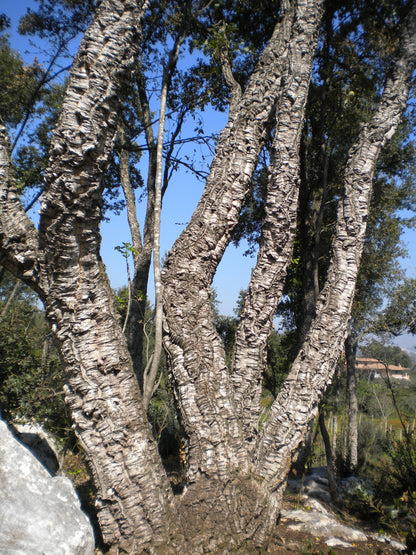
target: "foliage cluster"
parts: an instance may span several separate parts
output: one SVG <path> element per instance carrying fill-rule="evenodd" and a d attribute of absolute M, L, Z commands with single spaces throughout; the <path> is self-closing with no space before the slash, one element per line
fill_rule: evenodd
<path fill-rule="evenodd" d="M 59 357 L 42 311 L 39 307 L 35 295 L 24 285 L 20 283 L 19 292 L 8 306 L 7 311 L 3 310 L 15 284 L 14 280 L 6 273 L 0 286 L 0 307 L 2 314 L 0 325 L 0 406 L 3 417 L 13 421 L 33 419 L 43 424 L 59 436 L 66 437 L 70 429 L 70 419 L 64 402 L 63 379 Z"/>

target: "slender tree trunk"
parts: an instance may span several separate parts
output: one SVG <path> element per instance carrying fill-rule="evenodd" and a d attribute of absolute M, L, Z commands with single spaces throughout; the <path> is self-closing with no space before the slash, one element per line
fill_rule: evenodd
<path fill-rule="evenodd" d="M 357 381 L 355 364 L 356 358 L 357 345 L 349 333 L 345 342 L 347 378 L 348 408 L 347 417 L 348 415 L 348 445 L 347 454 L 348 470 L 350 474 L 354 474 L 356 472 L 358 465 L 358 425 L 357 418 L 358 412 L 357 389 Z"/>
<path fill-rule="evenodd" d="M 145 327 L 146 323 L 145 318 L 149 274 L 153 249 L 155 241 L 155 229 L 160 229 L 160 224 L 155 223 L 155 214 L 161 210 L 155 205 L 160 188 L 160 206 L 169 181 L 168 171 L 170 158 L 174 147 L 174 142 L 181 129 L 184 119 L 185 112 L 181 113 L 167 153 L 165 167 L 163 172 L 163 137 L 159 142 L 160 136 L 156 141 L 153 133 L 151 112 L 146 90 L 146 81 L 140 64 L 136 64 L 136 69 L 135 73 L 141 112 L 149 156 L 148 165 L 147 190 L 147 205 L 142 239 L 136 213 L 135 196 L 131 186 L 128 171 L 128 154 L 125 150 L 120 158 L 120 174 L 127 207 L 129 224 L 131 230 L 133 245 L 137 252 L 134 258 L 134 274 L 132 282 L 132 299 L 126 332 L 129 350 L 133 361 L 133 366 L 140 388 L 144 395 L 144 402 L 146 407 L 154 391 L 155 377 L 148 374 L 154 374 L 160 359 L 160 354 L 144 360 L 144 351 L 146 338 Z M 164 74 L 160 104 L 160 112 L 162 112 L 162 104 L 166 103 L 172 77 L 175 71 L 180 47 L 184 39 L 184 35 L 176 40 L 172 48 Z M 157 325 L 157 351 L 161 349 L 161 335 L 162 303 L 156 299 L 155 306 Z M 160 270 L 155 269 L 155 279 L 159 284 L 155 289 L 161 293 Z M 183 23 L 184 29 L 189 24 L 188 9 L 183 16 Z M 164 126 L 164 118 L 159 116 L 159 126 Z M 162 297 L 157 293 L 156 297 Z"/>
<path fill-rule="evenodd" d="M 147 184 L 146 183 L 147 197 L 146 212 L 143 230 L 143 242 L 141 237 L 136 214 L 135 196 L 131 188 L 128 172 L 121 174 L 123 188 L 127 204 L 129 223 L 132 235 L 133 246 L 137 252 L 134 258 L 134 273 L 132 281 L 132 301 L 126 331 L 127 341 L 130 354 L 132 358 L 134 371 L 141 391 L 143 392 L 143 384 L 144 366 L 143 361 L 145 314 L 146 308 L 148 283 L 153 247 L 155 190 L 156 174 L 156 143 L 153 133 L 150 109 L 146 93 L 145 79 L 140 66 L 136 65 L 135 72 L 145 133 L 149 156 Z"/>
<path fill-rule="evenodd" d="M 330 439 L 327 428 L 325 422 L 325 416 L 322 408 L 319 412 L 319 426 L 322 437 L 324 443 L 326 458 L 327 473 L 328 477 L 329 489 L 332 501 L 335 505 L 340 506 L 341 504 L 341 500 L 338 491 L 336 480 L 336 476 L 334 458 L 334 454 L 332 450 L 331 445 Z"/>
<path fill-rule="evenodd" d="M 20 279 L 16 280 L 15 284 L 6 301 L 0 312 L 0 323 L 2 322 L 4 318 L 7 313 L 9 307 L 13 300 L 16 296 L 21 285 Z"/>
<path fill-rule="evenodd" d="M 338 363 L 334 376 L 334 382 L 336 387 L 333 410 L 332 415 L 332 449 L 333 455 L 336 461 L 337 455 L 338 430 L 338 411 L 340 395 L 340 379 L 339 381 L 340 371 L 339 365 Z"/>
<path fill-rule="evenodd" d="M 153 250 L 153 260 L 155 291 L 155 344 L 149 371 L 144 373 L 143 380 L 143 403 L 146 410 L 153 394 L 162 351 L 162 330 L 163 308 L 161 272 L 160 263 L 160 236 L 163 178 L 163 144 L 166 115 L 166 108 L 168 92 L 173 71 L 176 66 L 181 46 L 186 37 L 183 33 L 175 42 L 163 75 L 160 105 L 158 133 L 156 155 L 156 173 L 154 215 Z"/>

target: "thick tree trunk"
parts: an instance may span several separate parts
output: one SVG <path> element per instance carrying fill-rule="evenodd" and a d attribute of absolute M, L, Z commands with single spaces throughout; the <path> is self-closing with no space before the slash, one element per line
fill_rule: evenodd
<path fill-rule="evenodd" d="M 97 9 L 96 15 L 81 44 L 73 65 L 60 119 L 52 139 L 50 159 L 45 178 L 45 190 L 42 201 L 38 234 L 22 211 L 8 175 L 7 157 L 2 149 L 2 253 L 8 266 L 38 290 L 45 304 L 46 314 L 59 341 L 64 368 L 66 399 L 71 409 L 76 433 L 85 451 L 96 484 L 98 516 L 105 542 L 131 552 L 139 552 L 146 546 L 167 542 L 169 523 L 167 507 L 172 495 L 141 401 L 139 390 L 113 301 L 113 295 L 99 256 L 100 238 L 99 231 L 102 178 L 115 134 L 120 95 L 124 81 L 130 76 L 138 41 L 139 24 L 146 2 L 104 0 Z M 25 253 L 20 251 L 20 245 L 25 246 Z"/>
<path fill-rule="evenodd" d="M 113 2 L 102 2 L 97 16 L 85 36 L 75 59 L 60 121 L 52 139 L 50 164 L 46 176 L 46 186 L 42 202 L 39 241 L 45 256 L 44 271 L 45 281 L 52 279 L 45 302 L 46 314 L 56 332 L 65 366 L 66 398 L 71 407 L 75 430 L 86 452 L 98 491 L 97 509 L 104 540 L 110 544 L 119 544 L 123 549 L 134 551 L 151 542 L 166 541 L 168 521 L 166 512 L 170 491 L 146 417 L 124 339 L 113 304 L 113 295 L 99 257 L 100 200 L 102 192 L 101 177 L 115 136 L 119 95 L 125 78 L 130 75 L 135 53 L 132 46 L 137 39 L 138 19 L 142 13 L 135 2 Z"/>
<path fill-rule="evenodd" d="M 228 124 L 221 137 L 203 196 L 187 228 L 176 242 L 165 264 L 164 273 L 165 345 L 175 383 L 175 394 L 188 440 L 187 478 L 189 486 L 181 502 L 184 520 L 201 513 L 199 524 L 215 532 L 217 541 L 227 537 L 234 542 L 247 541 L 268 518 L 267 493 L 251 473 L 248 441 L 257 431 L 261 385 L 261 366 L 283 275 L 291 255 L 297 199 L 298 148 L 311 69 L 311 62 L 319 24 L 320 1 L 286 5 L 282 17 L 241 99 L 234 104 Z M 215 330 L 209 299 L 211 280 L 236 224 L 258 157 L 271 116 L 277 121 L 273 163 L 269 185 L 266 222 L 263 228 L 263 242 L 245 313 L 247 325 L 240 328 L 238 345 L 235 351 L 232 381 L 226 366 L 223 346 Z M 245 399 L 248 390 L 253 398 Z M 257 278 L 264 275 L 264 284 Z"/>
<path fill-rule="evenodd" d="M 282 495 L 293 454 L 300 442 L 311 420 L 316 414 L 321 397 L 332 378 L 337 360 L 342 351 L 353 299 L 356 280 L 363 244 L 370 201 L 372 179 L 377 158 L 381 148 L 395 132 L 406 102 L 416 55 L 416 15 L 415 2 L 411 2 L 410 12 L 402 33 L 402 42 L 398 57 L 387 80 L 379 106 L 369 123 L 363 127 L 356 145 L 351 149 L 346 169 L 344 194 L 339 204 L 336 228 L 333 241 L 331 262 L 326 282 L 318 301 L 316 315 L 305 341 L 279 394 L 272 406 L 269 419 L 262 429 L 258 442 L 256 468 L 276 497 L 277 506 Z"/>

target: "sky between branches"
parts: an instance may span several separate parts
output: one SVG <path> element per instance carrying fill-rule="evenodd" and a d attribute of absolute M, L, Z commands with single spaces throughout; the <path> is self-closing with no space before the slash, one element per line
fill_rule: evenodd
<path fill-rule="evenodd" d="M 173 175 L 163 201 L 161 236 L 161 252 L 166 253 L 189 220 L 203 191 L 204 184 L 188 171 L 179 171 Z M 237 248 L 230 246 L 227 250 L 214 278 L 214 284 L 220 304 L 219 309 L 221 313 L 232 315 L 240 290 L 246 288 L 250 278 L 251 270 L 255 264 L 255 258 L 242 256 L 246 248 L 244 244 Z M 117 289 L 127 283 L 125 262 L 121 255 L 115 248 L 131 240 L 126 213 L 122 212 L 119 216 L 111 215 L 110 221 L 102 223 L 102 255 L 113 288 Z M 18 51 L 26 63 L 31 63 L 35 57 L 46 66 L 51 54 L 49 46 L 38 39 L 23 37 L 16 32 L 20 17 L 30 8 L 35 9 L 37 5 L 34 0 L 1 0 L 0 12 L 6 13 L 11 21 L 11 27 L 8 31 L 12 48 Z M 401 262 L 409 277 L 416 277 L 416 229 L 406 230 L 402 237 L 409 256 Z M 200 113 L 206 135 L 220 132 L 226 123 L 226 114 L 209 109 Z M 197 147 L 195 153 L 190 145 L 184 145 L 180 154 L 193 157 L 200 169 L 207 171 L 212 154 L 207 148 Z M 394 343 L 415 353 L 416 338 L 408 335 L 396 339 Z M 145 203 L 138 204 L 139 221 L 143 224 Z M 184 136 L 193 134 L 194 125 L 190 121 L 185 129 Z M 28 214 L 36 221 L 38 207 L 35 206 Z M 71 46 L 71 52 L 76 52 L 78 44 L 76 38 Z M 149 297 L 152 303 L 154 288 L 150 282 Z M 146 158 L 143 157 L 143 172 L 146 167 Z M 181 61 L 186 65 L 186 57 Z"/>

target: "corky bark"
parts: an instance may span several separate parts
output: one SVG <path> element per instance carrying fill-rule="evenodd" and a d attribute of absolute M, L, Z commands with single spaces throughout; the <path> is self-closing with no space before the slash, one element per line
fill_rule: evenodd
<path fill-rule="evenodd" d="M 216 332 L 210 308 L 209 295 L 212 278 L 236 224 L 269 125 L 278 122 L 274 171 L 270 183 L 268 203 L 268 220 L 264 228 L 265 244 L 260 257 L 258 273 L 268 273 L 265 289 L 273 287 L 272 297 L 276 296 L 277 281 L 290 258 L 296 203 L 297 150 L 303 121 L 303 112 L 310 76 L 312 56 L 319 24 L 320 1 L 285 3 L 281 18 L 240 100 L 234 102 L 227 126 L 221 136 L 204 193 L 189 225 L 176 242 L 166 261 L 163 273 L 165 322 L 165 344 L 175 385 L 174 391 L 188 439 L 187 466 L 188 488 L 180 503 L 179 512 L 184 523 L 191 518 L 205 529 L 205 540 L 210 533 L 220 542 L 232 538 L 234 542 L 249 541 L 260 527 L 268 534 L 274 522 L 268 507 L 267 492 L 252 474 L 247 438 L 252 432 L 243 431 L 243 385 L 235 368 L 235 385 L 231 379 L 225 361 L 223 346 Z M 264 303 L 261 293 L 255 297 L 250 325 L 256 325 L 260 306 L 266 310 L 267 331 L 260 337 L 267 340 L 273 308 Z M 248 375 L 250 387 L 258 387 L 259 375 L 252 367 L 253 376 Z M 192 545 L 200 547 L 197 528 L 190 535 Z M 276 235 L 272 227 L 278 224 L 285 234 L 282 241 Z M 288 165 L 290 169 L 286 180 L 278 176 Z M 269 272 L 268 264 L 275 261 L 280 269 Z M 289 141 L 286 150 L 279 141 Z M 289 211 L 289 216 L 281 213 L 281 209 Z M 257 344 L 253 348 L 258 356 L 259 348 Z M 266 253 L 273 243 L 273 252 Z M 237 393 L 239 406 L 234 402 Z M 253 419 L 251 412 L 248 421 Z"/>
<path fill-rule="evenodd" d="M 45 305 L 46 313 L 59 342 L 64 366 L 66 399 L 71 409 L 76 433 L 85 450 L 97 490 L 98 517 L 105 542 L 130 552 L 139 552 L 146 546 L 167 541 L 169 522 L 166 509 L 172 494 L 141 402 L 139 390 L 113 301 L 113 295 L 99 254 L 100 240 L 99 229 L 103 174 L 114 139 L 123 85 L 130 76 L 139 38 L 140 22 L 146 3 L 133 0 L 104 0 L 97 9 L 97 13 L 81 44 L 73 65 L 60 119 L 53 136 L 41 207 L 39 233 L 35 230 L 21 208 L 8 175 L 9 168 L 3 140 L 1 152 L 1 224 L 1 251 L 6 265 L 39 292 Z"/>
<path fill-rule="evenodd" d="M 24 281 L 39 293 L 42 293 L 38 281 L 38 265 L 40 257 L 38 246 L 38 236 L 35 227 L 26 214 L 21 203 L 16 189 L 12 172 L 9 150 L 9 143 L 6 128 L 0 119 L 0 242 L 1 246 L 0 255 L 0 263 L 13 274 Z"/>
<path fill-rule="evenodd" d="M 336 228 L 333 241 L 331 262 L 326 282 L 318 301 L 316 315 L 306 339 L 276 400 L 272 406 L 269 419 L 260 433 L 256 457 L 256 470 L 275 494 L 277 505 L 282 494 L 293 453 L 299 444 L 310 421 L 317 413 L 319 402 L 326 387 L 333 377 L 336 362 L 342 350 L 347 330 L 359 264 L 362 251 L 371 194 L 373 173 L 380 149 L 395 132 L 405 106 L 416 57 L 416 8 L 414 0 L 409 6 L 409 12 L 402 29 L 401 47 L 387 80 L 379 106 L 368 124 L 363 127 L 357 142 L 350 152 L 344 178 L 345 186 L 343 197 L 339 203 Z"/>
<path fill-rule="evenodd" d="M 321 1 L 308 3 L 296 13 L 294 25 L 297 31 L 290 36 L 287 57 L 287 76 L 276 110 L 276 127 L 272 148 L 264 218 L 257 262 L 251 277 L 235 339 L 232 367 L 232 379 L 236 409 L 242 422 L 246 439 L 251 440 L 257 435 L 262 387 L 262 377 L 266 367 L 267 341 L 273 326 L 273 320 L 283 289 L 287 268 L 291 260 L 296 227 L 299 186 L 299 146 L 303 125 L 313 59 L 321 16 Z"/>
<path fill-rule="evenodd" d="M 286 3 L 281 18 L 237 107 L 233 107 L 229 122 L 221 136 L 204 193 L 189 225 L 176 242 L 168 257 L 163 274 L 166 339 L 165 344 L 175 382 L 175 392 L 189 444 L 188 478 L 192 483 L 200 473 L 225 480 L 237 467 L 243 471 L 247 464 L 247 452 L 241 433 L 241 424 L 233 402 L 234 391 L 225 362 L 223 347 L 215 330 L 209 302 L 209 288 L 216 268 L 230 239 L 231 232 L 238 220 L 240 210 L 252 176 L 267 127 L 280 95 L 286 95 L 284 102 L 296 102 L 296 98 L 290 92 L 295 80 L 290 79 L 290 50 L 297 40 L 302 43 L 304 30 L 299 23 L 305 11 L 316 9 L 317 3 L 300 3 L 296 6 Z M 308 57 L 303 44 L 300 52 Z M 307 46 L 313 46 L 313 39 Z"/>
<path fill-rule="evenodd" d="M 291 191 L 296 175 L 296 132 L 300 132 L 302 101 L 292 96 L 291 47 L 306 44 L 304 14 L 310 9 L 317 24 L 319 8 L 318 1 L 285 2 L 281 19 L 220 140 L 207 187 L 190 224 L 175 245 L 167 261 L 164 280 L 166 346 L 175 382 L 175 393 L 188 439 L 188 488 L 173 504 L 171 492 L 147 423 L 133 369 L 99 253 L 99 224 L 103 174 L 116 131 L 117 113 L 124 80 L 129 74 L 136 51 L 138 23 L 145 5 L 132 0 L 103 0 L 75 59 L 61 117 L 54 134 L 38 233 L 25 215 L 13 187 L 4 129 L 0 133 L 0 183 L 1 253 L 6 266 L 40 292 L 60 345 L 65 368 L 66 398 L 72 409 L 75 429 L 89 459 L 98 492 L 99 517 L 105 541 L 129 552 L 174 548 L 178 552 L 229 551 L 252 539 L 263 547 L 275 523 L 291 459 L 317 407 L 341 351 L 349 317 L 363 241 L 374 167 L 380 148 L 394 132 L 403 109 L 416 56 L 416 3 L 412 1 L 400 56 L 385 87 L 380 106 L 351 151 L 345 178 L 345 193 L 340 203 L 328 278 L 317 305 L 317 313 L 304 344 L 256 442 L 253 455 L 247 441 L 253 434 L 257 400 L 237 401 L 245 384 L 239 384 L 237 365 L 231 380 L 209 306 L 209 286 L 237 219 L 268 127 L 277 116 L 277 135 L 290 99 L 299 113 L 290 115 L 292 137 L 287 182 Z M 275 226 L 280 220 L 271 200 L 278 199 L 271 180 L 268 218 Z M 276 254 L 264 268 L 267 276 L 275 262 L 278 269 L 286 263 Z M 261 335 L 271 322 L 252 317 Z M 302 76 L 297 91 L 301 100 L 306 85 Z M 175 528 L 170 503 L 178 511 Z M 283 223 L 289 237 L 292 222 Z M 254 371 L 250 370 L 250 380 L 259 380 Z M 304 61 L 311 58 L 303 45 Z M 265 241 L 272 231 L 264 227 Z M 256 303 L 271 306 L 259 297 Z M 278 290 L 271 278 L 270 286 Z"/>

